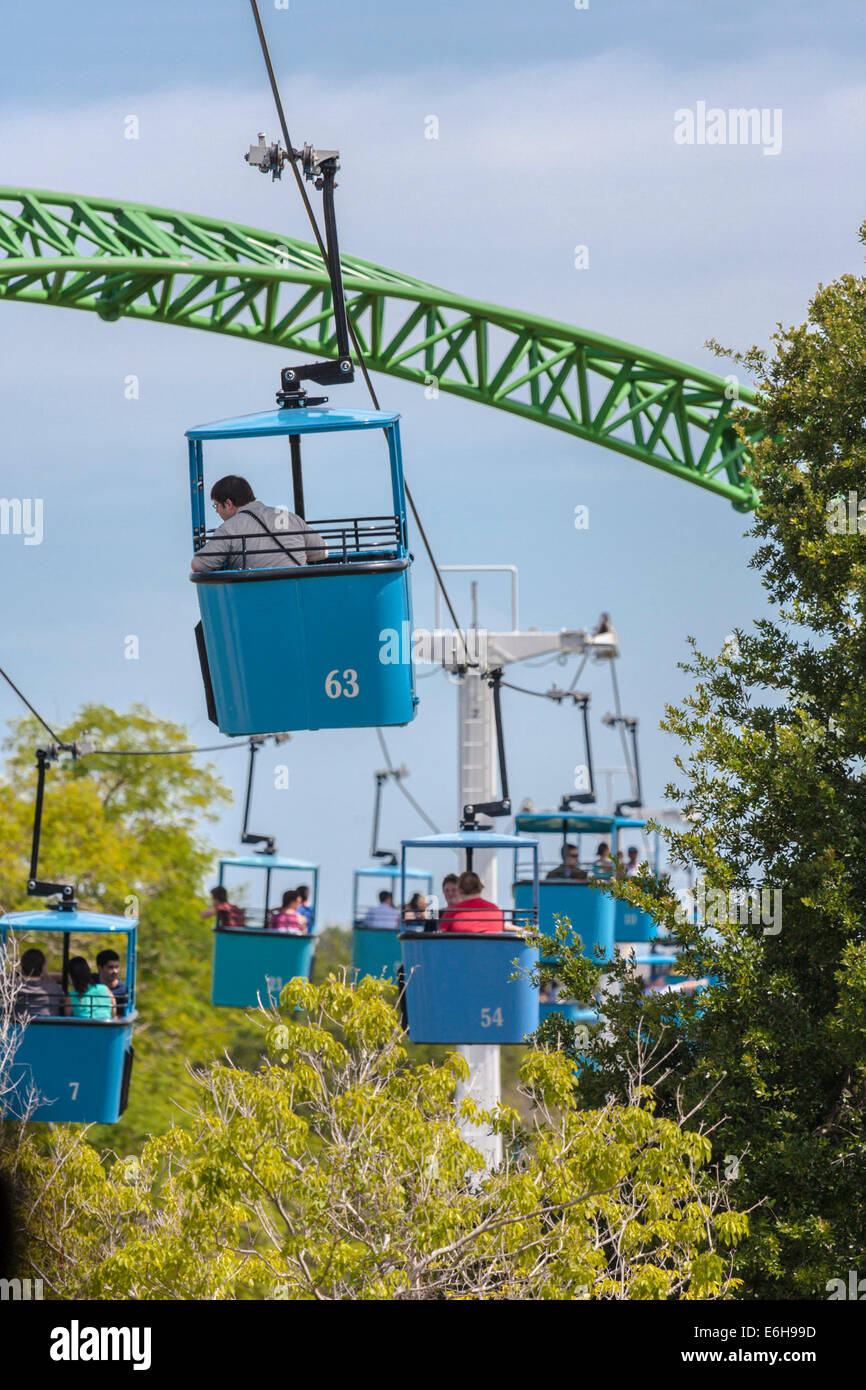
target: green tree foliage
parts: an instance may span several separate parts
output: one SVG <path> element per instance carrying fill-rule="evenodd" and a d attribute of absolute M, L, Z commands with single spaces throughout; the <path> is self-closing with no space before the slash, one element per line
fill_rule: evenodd
<path fill-rule="evenodd" d="M 613 893 L 656 913 L 680 946 L 684 974 L 718 976 L 720 985 L 696 997 L 644 995 L 621 967 L 622 993 L 606 1002 L 610 1025 L 604 1036 L 571 1039 L 570 1050 L 591 1060 L 581 1079 L 585 1103 L 621 1091 L 623 1070 L 639 1039 L 656 1052 L 659 1105 L 668 1116 L 713 1088 L 703 1117 L 715 1128 L 715 1151 L 738 1176 L 733 1190 L 739 1206 L 756 1210 L 744 1269 L 748 1295 L 773 1298 L 821 1297 L 828 1281 L 866 1263 L 866 684 L 866 416 L 866 280 L 848 274 L 816 293 L 804 324 L 778 332 L 771 355 L 754 350 L 739 359 L 758 376 L 765 436 L 756 451 L 753 476 L 761 496 L 752 533 L 759 543 L 752 564 L 760 573 L 776 615 L 733 633 L 715 658 L 695 652 L 687 669 L 695 678 L 694 691 L 679 708 L 668 709 L 665 726 L 686 748 L 678 764 L 684 786 L 667 789 L 690 819 L 689 834 L 667 834 L 675 859 L 698 871 L 708 904 L 703 926 L 683 921 L 669 890 L 649 876 L 613 886 Z M 736 902 L 755 887 L 781 893 L 781 920 L 751 904 Z M 586 991 L 586 965 L 574 957 L 563 967 L 576 989 Z"/>
<path fill-rule="evenodd" d="M 322 984 L 330 972 L 338 973 L 351 965 L 352 945 L 351 932 L 336 926 L 326 926 L 322 932 L 317 943 L 312 972 L 313 983 Z M 506 1046 L 501 1049 L 501 1072 L 502 1094 L 506 1102 L 523 1112 L 523 1098 L 519 1085 L 520 1070 L 526 1054 L 526 1048 L 518 1046 Z M 407 1045 L 407 1053 L 412 1062 L 442 1062 L 449 1052 L 448 1047 L 432 1044 Z"/>
<path fill-rule="evenodd" d="M 465 1118 L 497 1126 L 506 1140 L 507 1161 L 494 1174 L 484 1175 L 478 1154 L 463 1139 L 454 1109 L 454 1085 L 465 1064 L 453 1054 L 442 1062 L 410 1066 L 390 988 L 369 978 L 355 989 L 331 975 L 320 988 L 296 979 L 282 990 L 282 1010 L 259 1016 L 269 1060 L 254 1072 L 219 1063 L 199 1072 L 192 1124 L 148 1141 L 140 1157 L 105 1164 L 67 1129 L 57 1129 L 47 1154 L 26 1141 L 18 1154 L 16 1182 L 27 1189 L 29 1260 L 55 1296 L 67 1299 L 421 1299 L 512 1298 L 678 1299 L 726 1297 L 734 1287 L 731 1258 L 748 1225 L 706 1168 L 709 1139 L 655 1114 L 653 1103 L 636 1083 L 625 1102 L 590 1111 L 576 1107 L 570 1065 L 560 1054 L 530 1052 L 522 1077 L 536 1120 L 526 1128 L 513 1110 L 488 1115 L 464 1101 Z"/>
<path fill-rule="evenodd" d="M 317 940 L 313 964 L 312 976 L 315 983 L 323 982 L 327 978 L 328 974 L 350 966 L 352 950 L 351 933 L 335 925 L 330 925 L 323 928 Z"/>
<path fill-rule="evenodd" d="M 184 1058 L 200 1062 L 238 1040 L 238 1016 L 210 1008 L 211 934 L 200 918 L 203 882 L 213 863 L 213 851 L 202 838 L 200 828 L 230 797 L 211 765 L 201 766 L 188 756 L 122 757 L 93 754 L 74 760 L 65 755 L 48 769 L 39 874 L 45 879 L 75 882 L 81 907 L 122 914 L 136 909 L 140 918 L 136 1054 L 130 1106 L 120 1125 L 93 1137 L 108 1140 L 122 1150 L 171 1123 L 174 1102 L 184 1102 L 193 1093 Z M 0 902 L 5 910 L 33 909 L 36 900 L 26 898 L 35 783 L 34 747 L 46 744 L 46 734 L 31 718 L 15 724 L 6 776 L 0 785 Z M 72 725 L 57 732 L 67 742 L 87 730 L 96 749 L 168 749 L 189 746 L 186 730 L 135 705 L 124 714 L 96 704 L 83 707 Z M 106 940 L 87 936 L 77 944 L 92 964 Z M 50 969 L 59 967 L 59 953 L 46 939 L 41 941 Z"/>

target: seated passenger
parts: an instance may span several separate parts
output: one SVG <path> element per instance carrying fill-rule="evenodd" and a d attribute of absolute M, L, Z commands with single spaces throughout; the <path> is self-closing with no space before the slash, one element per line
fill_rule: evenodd
<path fill-rule="evenodd" d="M 481 897 L 483 885 L 478 875 L 472 871 L 464 871 L 458 878 L 458 903 L 446 910 L 439 923 L 439 930 L 445 932 L 472 933 L 492 933 L 505 931 L 504 913 L 497 905 Z"/>
<path fill-rule="evenodd" d="M 120 977 L 120 959 L 118 953 L 112 949 L 108 948 L 99 952 L 96 958 L 97 973 L 92 976 L 92 983 L 103 983 L 109 990 L 115 998 L 119 1017 L 124 1013 L 128 1000 L 128 994 L 126 984 Z"/>
<path fill-rule="evenodd" d="M 424 923 L 427 919 L 427 899 L 425 895 L 421 893 L 415 893 L 412 896 L 408 905 L 404 911 L 404 920 L 407 924 Z"/>
<path fill-rule="evenodd" d="M 267 925 L 271 928 L 278 931 L 299 935 L 307 935 L 309 931 L 308 922 L 299 910 L 300 900 L 297 890 L 288 890 L 282 894 L 281 908 L 273 910 Z"/>
<path fill-rule="evenodd" d="M 378 895 L 378 904 L 368 909 L 363 920 L 363 926 L 386 929 L 396 929 L 400 924 L 400 912 L 393 904 L 393 893 L 387 890 L 381 890 Z"/>
<path fill-rule="evenodd" d="M 593 867 L 593 873 L 597 876 L 608 876 L 614 873 L 616 868 L 616 864 L 610 854 L 610 845 L 606 842 L 601 842 L 598 847 L 596 858 Z"/>
<path fill-rule="evenodd" d="M 639 853 L 639 849 L 635 846 L 629 846 L 627 850 L 627 860 L 624 867 L 623 876 L 627 878 L 633 877 L 638 875 L 640 870 Z"/>
<path fill-rule="evenodd" d="M 558 1002 L 563 992 L 563 987 L 561 983 L 558 979 L 553 979 L 540 986 L 539 991 L 539 1004 L 554 1004 Z"/>
<path fill-rule="evenodd" d="M 307 526 L 304 520 L 286 508 L 275 508 L 257 500 L 249 483 L 241 477 L 230 475 L 218 481 L 211 490 L 211 499 L 222 524 L 215 529 L 213 535 L 193 557 L 191 567 L 194 573 L 230 569 L 286 568 L 326 560 L 328 552 L 324 540 Z"/>
<path fill-rule="evenodd" d="M 445 907 L 439 912 L 437 917 L 432 923 L 429 929 L 440 929 L 442 920 L 447 909 L 456 906 L 459 900 L 458 883 L 458 875 L 449 872 L 442 880 L 442 891 Z"/>
<path fill-rule="evenodd" d="M 14 1005 L 14 1015 L 20 1019 L 36 1016 L 62 1016 L 64 1009 L 64 994 L 59 984 L 45 972 L 46 959 L 42 951 L 37 948 L 30 948 L 22 954 L 20 963 L 21 983 Z"/>
<path fill-rule="evenodd" d="M 578 850 L 576 846 L 567 843 L 562 847 L 560 864 L 545 875 L 545 880 L 562 879 L 585 881 L 588 877 L 586 870 L 579 867 L 578 858 Z"/>
<path fill-rule="evenodd" d="M 218 885 L 211 889 L 212 906 L 200 914 L 202 920 L 216 916 L 218 925 L 222 927 L 245 927 L 245 910 L 229 902 L 227 890 L 224 886 Z"/>
<path fill-rule="evenodd" d="M 68 968 L 71 987 L 68 994 L 72 1018 L 106 1020 L 116 1017 L 116 1007 L 113 995 L 105 984 L 92 982 L 92 974 L 87 960 L 83 957 L 77 956 L 70 959 Z"/>
<path fill-rule="evenodd" d="M 311 930 L 313 913 L 309 904 L 310 888 L 306 885 L 299 885 L 296 890 L 298 897 L 297 911 L 304 919 L 308 934 Z"/>
<path fill-rule="evenodd" d="M 455 873 L 450 873 L 445 876 L 442 881 L 442 890 L 444 899 L 447 907 L 454 906 L 459 900 L 458 877 Z"/>

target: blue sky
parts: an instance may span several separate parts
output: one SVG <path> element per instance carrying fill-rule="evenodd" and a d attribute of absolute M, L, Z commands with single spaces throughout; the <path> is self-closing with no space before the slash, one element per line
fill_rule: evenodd
<path fill-rule="evenodd" d="M 516 63 L 594 57 L 621 46 L 656 56 L 673 71 L 697 67 L 712 56 L 737 62 L 762 59 L 786 47 L 846 56 L 857 52 L 866 28 L 866 14 L 854 0 L 838 0 L 819 9 L 807 0 L 732 0 L 724 5 L 695 0 L 590 0 L 587 10 L 577 11 L 573 0 L 539 0 L 531 6 L 511 0 L 441 0 L 437 4 L 408 5 L 402 0 L 333 0 L 326 5 L 310 0 L 260 0 L 260 9 L 272 39 L 276 68 L 287 76 L 298 73 L 302 64 L 323 77 L 372 77 L 450 67 L 470 72 L 513 73 Z M 134 5 L 47 0 L 39 6 L 37 48 L 33 12 L 14 6 L 3 20 L 8 53 L 33 54 L 33 63 L 17 62 L 4 73 L 4 102 L 32 98 L 37 81 L 63 100 L 89 99 L 95 94 L 151 92 L 157 86 L 203 81 L 258 81 L 260 58 L 247 0 L 208 0 L 207 6 L 160 0 Z"/>
<path fill-rule="evenodd" d="M 768 342 L 777 321 L 799 321 L 817 283 L 858 268 L 866 88 L 859 61 L 866 15 L 853 5 L 657 3 L 474 3 L 416 7 L 387 3 L 315 5 L 292 0 L 289 11 L 261 5 L 294 139 L 341 148 L 341 243 L 345 250 L 472 296 L 579 324 L 724 373 L 702 344 L 711 336 L 736 347 Z M 16 304 L 0 304 L 2 495 L 45 499 L 43 545 L 0 536 L 0 570 L 5 602 L 1 661 L 49 719 L 66 720 L 82 701 L 143 702 L 211 743 L 191 640 L 196 598 L 186 579 L 189 540 L 183 431 L 195 422 L 269 407 L 283 353 L 185 331 Z M 689 688 L 678 668 L 689 632 L 710 652 L 764 609 L 742 518 L 724 502 L 615 454 L 443 395 L 431 402 L 408 384 L 378 379 L 381 401 L 402 411 L 407 473 L 440 562 L 519 565 L 522 626 L 586 627 L 608 609 L 621 635 L 620 679 L 626 711 L 640 716 L 647 799 L 657 805 L 672 771 L 673 743 L 656 729 L 664 704 Z M 257 131 L 277 125 L 245 0 L 189 7 L 153 0 L 145 6 L 43 4 L 35 20 L 20 7 L 3 20 L 8 52 L 17 53 L 0 97 L 1 182 L 132 198 L 308 236 L 294 189 L 253 175 L 241 158 Z M 262 754 L 256 824 L 275 831 L 282 852 L 321 862 L 324 915 L 346 920 L 352 864 L 365 861 L 378 744 L 373 731 L 298 735 L 286 749 Z M 549 805 L 566 789 L 581 747 L 573 714 L 512 694 L 505 701 L 513 796 Z M 440 674 L 421 682 L 422 708 L 414 726 L 388 735 L 392 756 L 411 767 L 411 790 L 444 829 L 456 816 L 456 692 Z M 673 143 L 674 111 L 697 103 L 782 109 L 783 149 L 773 158 L 754 147 L 680 147 Z M 605 671 L 589 671 L 597 762 L 620 763 L 616 739 L 597 722 L 611 702 Z M 423 828 L 395 792 L 384 810 L 387 842 Z M 416 622 L 432 623 L 430 572 L 420 556 L 414 570 Z M 491 628 L 506 618 L 502 581 L 482 588 L 482 618 Z M 568 683 L 574 669 L 524 670 L 521 684 Z M 238 806 L 216 828 L 217 843 L 231 849 L 240 823 Z M 226 753 L 218 766 L 240 792 L 243 755 Z M 290 790 L 274 789 L 273 764 L 290 764 Z M 0 719 L 19 713 L 12 692 L 0 691 Z M 141 659 L 124 660 L 124 636 L 139 635 Z M 590 246 L 590 269 L 574 270 L 574 245 Z M 590 530 L 574 531 L 574 506 L 590 507 Z M 124 117 L 139 117 L 140 140 L 123 139 Z M 427 115 L 439 116 L 440 140 L 423 139 Z M 124 399 L 126 375 L 140 377 L 140 399 Z M 460 612 L 468 611 L 467 585 L 454 582 Z M 360 384 L 340 400 L 366 406 Z"/>

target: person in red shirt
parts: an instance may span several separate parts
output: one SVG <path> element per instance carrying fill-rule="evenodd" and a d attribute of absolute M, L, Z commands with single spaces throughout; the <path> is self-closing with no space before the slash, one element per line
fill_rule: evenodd
<path fill-rule="evenodd" d="M 268 926 L 275 930 L 298 935 L 308 935 L 308 923 L 299 910 L 301 899 L 298 890 L 288 890 L 283 894 L 280 908 L 272 910 Z"/>
<path fill-rule="evenodd" d="M 481 897 L 483 885 L 477 874 L 472 871 L 465 871 L 458 877 L 458 900 L 454 906 L 448 908 L 441 917 L 438 929 L 444 932 L 466 933 L 503 932 L 505 928 L 503 911 L 495 904 Z"/>
<path fill-rule="evenodd" d="M 212 907 L 200 913 L 201 919 L 216 917 L 219 927 L 245 927 L 245 910 L 229 902 L 227 890 L 223 885 L 218 885 L 211 890 Z"/>

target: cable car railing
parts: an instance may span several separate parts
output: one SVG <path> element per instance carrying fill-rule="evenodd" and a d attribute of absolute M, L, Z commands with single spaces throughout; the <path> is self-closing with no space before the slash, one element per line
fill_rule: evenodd
<path fill-rule="evenodd" d="M 472 907 L 466 910 L 466 914 L 475 923 L 482 921 L 487 917 L 501 919 L 505 931 L 514 932 L 534 930 L 536 925 L 535 914 L 532 908 L 508 907 L 486 911 L 482 908 Z M 427 932 L 441 932 L 441 919 L 448 909 L 443 906 L 440 911 L 428 917 L 423 915 L 404 913 L 398 926 L 392 930 Z M 449 930 L 442 934 L 469 935 L 483 935 L 488 933 L 478 932 L 477 928 L 462 934 L 459 926 L 460 910 L 458 905 L 448 923 Z"/>
<path fill-rule="evenodd" d="M 396 516 L 372 516 L 367 517 L 327 519 L 308 521 L 307 525 L 325 545 L 328 554 L 322 554 L 322 547 L 318 540 L 314 543 L 304 538 L 305 533 L 282 532 L 271 537 L 273 544 L 268 543 L 268 536 L 253 533 L 231 536 L 220 535 L 217 528 L 205 532 L 196 549 L 197 554 L 208 540 L 230 541 L 229 559 L 235 562 L 225 568 L 244 570 L 252 568 L 292 568 L 291 564 L 276 566 L 248 563 L 248 543 L 250 556 L 283 555 L 287 552 L 305 552 L 306 564 L 353 564 L 375 559 L 398 557 L 402 541 L 400 518 Z"/>
<path fill-rule="evenodd" d="M 44 1000 L 28 999 L 26 994 L 19 994 L 12 1006 L 11 1012 L 16 1022 L 31 1024 L 50 1020 L 67 1019 L 73 1022 L 84 1021 L 99 1021 L 108 1022 L 120 1020 L 126 1016 L 128 1008 L 128 996 L 114 997 L 114 1010 L 104 996 L 93 998 L 86 996 L 82 998 L 72 994 L 66 994 L 61 998 L 46 996 Z"/>
<path fill-rule="evenodd" d="M 314 934 L 307 929 L 275 926 L 273 918 L 281 911 L 277 905 L 268 909 L 267 913 L 260 909 L 243 909 L 243 921 L 234 920 L 228 917 L 218 917 L 215 928 L 219 930 L 240 932 L 254 930 L 259 931 L 266 930 L 285 935 L 309 936 Z"/>
<path fill-rule="evenodd" d="M 594 859 L 580 860 L 574 867 L 577 871 L 578 877 L 573 873 L 571 865 L 566 872 L 560 859 L 539 859 L 539 873 L 540 881 L 555 879 L 565 883 L 586 883 L 590 881 L 608 881 L 618 876 L 614 868 L 606 869 L 600 868 Z M 515 881 L 530 881 L 532 876 L 531 866 L 518 860 L 515 870 Z"/>

